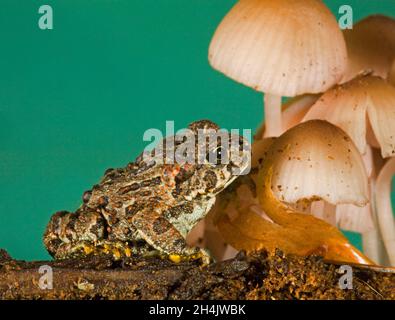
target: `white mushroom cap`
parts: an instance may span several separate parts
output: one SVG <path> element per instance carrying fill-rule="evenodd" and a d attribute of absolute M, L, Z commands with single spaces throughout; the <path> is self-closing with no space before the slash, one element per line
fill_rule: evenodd
<path fill-rule="evenodd" d="M 291 129 L 278 138 L 271 146 L 265 159 L 265 166 L 272 166 L 273 170 L 272 183 L 272 189 L 276 197 L 280 200 L 287 203 L 296 203 L 302 201 L 312 201 L 321 199 L 335 205 L 345 203 L 350 203 L 360 206 L 366 205 L 368 198 L 368 179 L 361 156 L 354 144 L 345 132 L 339 128 L 325 121 L 313 120 L 301 124 Z"/>
<path fill-rule="evenodd" d="M 325 91 L 340 80 L 346 68 L 347 56 L 345 41 L 335 18 L 326 6 L 320 0 L 240 0 L 223 19 L 216 31 L 209 48 L 209 61 L 213 67 L 233 79 L 259 91 L 281 96 L 294 96 L 306 93 L 316 93 Z"/>
<path fill-rule="evenodd" d="M 381 15 L 374 15 L 366 18 L 357 23 L 352 29 L 343 31 L 347 46 L 349 59 L 346 75 L 344 75 L 343 82 L 349 81 L 362 71 L 367 70 L 372 70 L 374 74 L 386 79 L 388 71 L 395 56 L 395 19 Z"/>
<path fill-rule="evenodd" d="M 364 234 L 365 233 L 374 229 L 375 227 L 375 206 L 374 201 L 372 201 L 375 188 L 375 181 L 385 161 L 381 156 L 379 150 L 368 146 L 367 151 L 363 157 L 364 162 L 369 178 L 369 188 L 370 192 L 369 197 L 369 204 L 364 207 L 358 207 L 351 204 L 344 204 L 336 206 L 336 221 L 338 226 L 343 229 Z"/>
<path fill-rule="evenodd" d="M 343 129 L 352 139 L 362 154 L 366 152 L 367 138 L 367 123 L 366 119 L 368 114 L 369 122 L 375 137 L 381 149 L 383 157 L 395 156 L 395 88 L 379 77 L 367 75 L 368 76 L 360 76 L 342 85 L 339 85 L 324 93 L 320 99 L 313 105 L 304 118 L 304 120 L 320 119 L 329 121 Z"/>
<path fill-rule="evenodd" d="M 363 207 L 359 207 L 352 204 L 340 204 L 336 206 L 331 205 L 322 201 L 318 201 L 311 204 L 310 212 L 315 216 L 324 220 L 333 225 L 345 230 L 364 234 L 369 231 L 373 230 L 375 228 L 374 217 L 374 206 L 371 200 L 372 198 L 370 193 L 369 195 L 369 201 L 370 203 Z M 369 188 L 372 193 L 374 182 L 374 180 L 383 164 L 383 160 L 379 154 L 379 150 L 367 146 L 367 152 L 362 156 L 369 180 Z"/>
<path fill-rule="evenodd" d="M 377 77 L 370 77 L 369 81 L 369 96 L 368 115 L 372 129 L 381 148 L 381 151 L 383 158 L 391 157 L 395 156 L 395 87 L 390 85 L 382 79 Z"/>

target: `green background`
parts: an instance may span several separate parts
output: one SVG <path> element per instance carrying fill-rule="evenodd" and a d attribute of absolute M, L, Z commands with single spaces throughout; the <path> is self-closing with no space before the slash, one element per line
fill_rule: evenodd
<path fill-rule="evenodd" d="M 43 231 L 51 214 L 60 209 L 74 210 L 79 206 L 82 193 L 96 183 L 106 168 L 122 166 L 136 157 L 145 146 L 141 135 L 150 127 L 164 129 L 166 120 L 175 120 L 178 129 L 197 119 L 208 118 L 227 128 L 256 128 L 262 118 L 262 96 L 250 89 L 234 82 L 211 69 L 207 61 L 207 50 L 212 35 L 218 23 L 236 0 L 142 0 L 104 1 L 93 0 L 33 1 L 0 0 L 0 248 L 6 248 L 14 258 L 29 259 L 43 259 L 48 257 L 41 240 Z M 367 0 L 325 1 L 335 14 L 339 5 L 348 4 L 353 6 L 355 21 L 373 12 L 395 16 L 395 0 Z M 38 26 L 38 7 L 44 4 L 50 4 L 54 11 L 54 30 L 40 30 Z M 352 235 L 353 242 L 360 246 L 359 236 Z"/>

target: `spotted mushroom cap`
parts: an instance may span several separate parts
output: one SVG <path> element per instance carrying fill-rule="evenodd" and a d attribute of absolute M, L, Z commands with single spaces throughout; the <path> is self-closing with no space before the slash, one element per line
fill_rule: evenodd
<path fill-rule="evenodd" d="M 347 56 L 345 41 L 335 18 L 326 6 L 320 0 L 241 0 L 232 8 L 219 25 L 214 35 L 209 48 L 209 61 L 213 68 L 235 80 L 259 91 L 282 96 L 294 96 L 306 93 L 316 93 L 325 91 L 340 80 L 346 68 Z"/>

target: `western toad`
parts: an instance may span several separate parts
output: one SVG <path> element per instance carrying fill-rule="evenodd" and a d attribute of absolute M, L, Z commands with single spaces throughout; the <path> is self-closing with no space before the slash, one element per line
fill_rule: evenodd
<path fill-rule="evenodd" d="M 117 259 L 123 256 L 156 254 L 168 257 L 173 261 L 179 261 L 183 259 L 202 259 L 209 262 L 209 255 L 205 250 L 187 246 L 185 239 L 190 230 L 206 215 L 214 203 L 217 194 L 229 185 L 249 164 L 249 148 L 247 140 L 241 136 L 227 133 L 229 138 L 226 146 L 220 144 L 222 140 L 216 138 L 214 142 L 205 142 L 207 151 L 203 162 L 181 164 L 153 161 L 147 162 L 142 155 L 124 168 L 107 170 L 100 182 L 83 195 L 83 205 L 74 213 L 63 211 L 57 212 L 51 218 L 44 235 L 44 244 L 51 255 L 59 259 L 95 254 L 110 253 Z M 198 134 L 211 130 L 218 133 L 219 127 L 207 119 L 191 123 L 188 128 L 193 135 L 193 139 L 198 143 Z M 176 141 L 172 150 L 168 150 L 164 147 L 165 153 L 174 152 L 184 144 Z M 224 158 L 224 152 L 229 161 L 218 161 Z M 214 155 L 215 160 L 212 164 L 210 155 Z M 237 139 L 237 144 L 230 143 L 233 139 Z M 196 147 L 195 158 L 200 154 Z M 166 137 L 162 145 L 166 145 Z"/>

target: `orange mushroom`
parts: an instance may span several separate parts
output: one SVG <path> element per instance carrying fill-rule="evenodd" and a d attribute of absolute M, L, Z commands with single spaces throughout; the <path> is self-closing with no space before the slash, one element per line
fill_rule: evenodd
<path fill-rule="evenodd" d="M 327 120 L 347 132 L 357 146 L 364 159 L 369 174 L 371 193 L 375 194 L 375 180 L 386 158 L 395 156 L 395 88 L 382 78 L 368 74 L 360 75 L 349 82 L 336 86 L 322 95 L 320 99 L 312 106 L 305 116 L 303 120 L 320 119 Z M 363 208 L 358 208 L 351 205 L 342 205 L 335 208 L 336 222 L 342 228 L 362 233 L 363 237 L 364 251 L 374 260 L 382 264 L 386 264 L 386 255 L 384 246 L 381 242 L 380 227 L 377 220 L 376 206 L 369 205 Z M 381 158 L 377 153 L 376 148 L 381 148 Z M 390 256 L 392 252 L 387 252 Z"/>
<path fill-rule="evenodd" d="M 288 204 L 303 201 L 323 199 L 333 203 L 343 202 L 364 205 L 367 200 L 367 176 L 359 153 L 349 137 L 340 129 L 324 121 L 314 120 L 299 125 L 291 129 L 274 141 L 268 149 L 256 180 L 258 206 L 251 205 L 254 200 L 239 202 L 250 205 L 245 206 L 239 205 L 237 214 L 229 214 L 225 205 L 216 209 L 220 212 L 216 216 L 215 222 L 226 241 L 239 250 L 243 249 L 247 251 L 264 248 L 270 250 L 280 247 L 284 252 L 302 255 L 317 253 L 330 260 L 368 264 L 374 263 L 351 245 L 338 229 L 318 218 L 297 211 Z M 247 184 L 243 184 L 239 197 L 248 197 Z"/>
<path fill-rule="evenodd" d="M 281 114 L 281 97 L 323 92 L 340 81 L 346 68 L 347 56 L 345 41 L 335 18 L 326 6 L 320 0 L 240 0 L 230 11 L 221 22 L 214 35 L 209 48 L 209 61 L 213 68 L 233 79 L 258 91 L 266 93 L 264 98 L 266 126 L 266 136 L 277 136 L 282 133 Z"/>
<path fill-rule="evenodd" d="M 352 79 L 360 73 L 366 70 L 370 70 L 375 75 L 386 78 L 392 62 L 395 57 L 395 20 L 389 17 L 381 15 L 372 15 L 358 22 L 352 29 L 348 29 L 344 31 L 344 35 L 347 47 L 349 59 L 347 70 L 342 81 L 346 82 Z"/>

